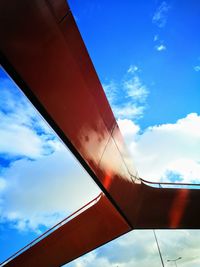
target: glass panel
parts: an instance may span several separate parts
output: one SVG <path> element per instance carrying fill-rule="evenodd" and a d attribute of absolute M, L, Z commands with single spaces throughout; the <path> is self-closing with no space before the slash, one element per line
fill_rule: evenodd
<path fill-rule="evenodd" d="M 100 190 L 82 167 L 59 139 L 49 126 L 38 113 L 15 84 L 1 67 L 0 72 L 0 245 L 0 263 L 7 258 L 57 223 L 78 209 L 100 194 Z"/>

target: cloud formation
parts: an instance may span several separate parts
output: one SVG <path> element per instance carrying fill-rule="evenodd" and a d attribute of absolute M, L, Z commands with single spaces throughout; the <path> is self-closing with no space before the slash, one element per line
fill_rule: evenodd
<path fill-rule="evenodd" d="M 142 117 L 145 109 L 146 104 L 146 100 L 148 96 L 149 92 L 147 88 L 143 83 L 140 78 L 138 73 L 140 69 L 135 65 L 131 65 L 128 69 L 126 75 L 118 82 L 112 81 L 108 83 L 103 85 L 106 94 L 114 112 L 115 116 L 118 118 L 127 118 L 136 120 Z"/>
<path fill-rule="evenodd" d="M 166 50 L 166 46 L 162 44 L 155 46 L 156 50 L 160 52 L 161 51 L 165 51 Z"/>
<path fill-rule="evenodd" d="M 145 85 L 143 85 L 139 77 L 138 76 L 134 76 L 134 77 L 124 81 L 124 87 L 127 93 L 127 96 L 136 101 L 143 102 L 145 101 L 148 95 L 148 91 Z"/>
<path fill-rule="evenodd" d="M 138 169 L 139 175 L 145 179 L 153 181 L 168 181 L 172 179 L 177 179 L 183 182 L 191 182 L 200 181 L 200 164 L 199 160 L 200 156 L 200 117 L 197 113 L 192 113 L 172 124 L 165 124 L 152 126 L 147 128 L 142 132 L 140 132 L 140 127 L 130 120 L 119 120 L 118 122 L 121 130 L 128 144 L 134 159 L 136 168 Z"/>
<path fill-rule="evenodd" d="M 133 103 L 130 102 L 120 107 L 117 106 L 113 108 L 114 113 L 116 117 L 121 118 L 132 118 L 136 120 L 142 117 L 144 112 L 144 108 L 143 106 L 139 106 Z"/>
<path fill-rule="evenodd" d="M 132 73 L 133 74 L 139 70 L 138 66 L 134 65 L 130 65 L 130 66 L 127 71 L 127 73 Z"/>
<path fill-rule="evenodd" d="M 0 198 L 1 199 L 0 204 L 1 212 L 0 221 L 4 222 L 6 221 L 10 223 L 10 226 L 14 227 L 20 230 L 38 230 L 42 224 L 42 226 L 49 227 L 63 219 L 98 195 L 100 191 L 89 176 L 80 165 L 66 149 L 61 143 L 60 145 L 54 152 L 47 156 L 43 156 L 34 161 L 27 159 L 21 159 L 14 162 L 9 167 L 4 169 L 1 175 Z"/>
<path fill-rule="evenodd" d="M 163 51 L 164 51 L 168 48 L 167 47 L 162 39 L 159 38 L 161 37 L 157 34 L 156 34 L 153 39 L 153 41 L 154 41 L 156 45 L 154 47 L 158 52 Z"/>
<path fill-rule="evenodd" d="M 39 114 L 26 99 L 23 95 L 17 88 L 13 82 L 7 78 L 0 78 L 1 89 L 0 94 L 0 154 L 6 154 L 11 157 L 16 156 L 22 156 L 29 157 L 33 159 L 38 157 L 43 154 L 49 153 L 51 149 L 52 143 L 54 140 L 58 140 L 57 138 L 43 120 Z"/>
<path fill-rule="evenodd" d="M 33 108 L 14 91 L 9 89 L 10 84 L 6 85 L 8 81 L 4 81 L 4 88 L 1 92 L 1 124 L 0 137 L 6 138 L 5 133 L 11 130 L 12 136 L 4 143 L 0 143 L 0 148 L 10 159 L 9 166 L 1 165 L 0 178 L 0 221 L 20 231 L 28 230 L 35 231 L 40 231 L 40 226 L 49 227 L 63 218 L 90 200 L 98 194 L 99 190 L 85 172 L 67 151 L 59 140 L 36 114 Z M 200 165 L 199 161 L 200 141 L 200 116 L 194 112 L 172 123 L 151 126 L 141 131 L 140 127 L 135 119 L 143 115 L 146 99 L 148 95 L 148 90 L 139 77 L 138 69 L 131 67 L 127 75 L 121 80 L 120 85 L 113 81 L 106 85 L 107 93 L 114 103 L 119 125 L 133 156 L 135 164 L 139 171 L 140 176 L 150 180 L 179 180 L 186 182 L 200 180 Z M 160 261 L 152 231 L 133 231 L 67 265 L 71 267 L 116 266 L 120 267 L 139 266 L 160 266 Z M 198 248 L 199 233 L 192 231 L 168 231 L 159 231 L 158 236 L 164 260 L 178 256 L 176 251 L 181 251 L 182 261 L 182 266 L 193 267 L 199 266 L 198 256 L 200 252 Z M 29 142 L 20 145 L 21 149 L 16 146 L 14 150 L 10 144 L 11 140 L 17 136 L 19 142 L 26 141 L 19 139 L 28 137 Z M 125 104 L 119 103 L 118 95 L 121 88 Z"/>
<path fill-rule="evenodd" d="M 69 264 L 65 265 L 67 267 L 92 267 L 96 266 L 113 267 L 128 267 L 132 266 L 139 267 L 153 266 L 157 267 L 161 266 L 159 255 L 153 233 L 151 230 L 133 230 L 133 231 L 111 242 L 96 250 L 91 252 Z M 156 233 L 160 247 L 165 266 L 173 266 L 166 260 L 177 258 L 181 255 L 182 259 L 178 262 L 185 267 L 198 267 L 200 263 L 199 257 L 200 249 L 198 245 L 200 236 L 199 231 L 177 230 L 157 230 Z"/>
<path fill-rule="evenodd" d="M 68 150 L 36 111 L 11 80 L 2 76 L 0 79 L 1 86 L 0 95 L 0 177 L 0 223 L 6 223 L 7 227 L 15 228 L 21 231 L 40 231 L 40 227 L 50 227 L 82 206 L 98 195 L 100 190 Z"/>
<path fill-rule="evenodd" d="M 85 267 L 104 266 L 106 267 L 111 266 L 115 267 L 117 266 L 121 267 L 136 266 L 159 266 L 159 260 L 154 239 L 153 238 L 153 231 L 133 231 L 129 233 L 90 253 L 78 259 L 71 263 L 66 265 L 70 267 Z"/>
<path fill-rule="evenodd" d="M 198 72 L 200 71 L 200 66 L 198 65 L 194 67 L 194 69 L 197 73 Z"/>
<path fill-rule="evenodd" d="M 153 16 L 152 21 L 154 24 L 160 28 L 162 28 L 166 25 L 167 21 L 167 18 L 168 12 L 170 8 L 170 7 L 167 3 L 166 1 L 163 1 L 156 10 Z"/>

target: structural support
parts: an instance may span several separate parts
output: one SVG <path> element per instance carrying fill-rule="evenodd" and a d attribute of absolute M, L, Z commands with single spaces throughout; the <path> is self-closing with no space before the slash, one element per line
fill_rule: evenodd
<path fill-rule="evenodd" d="M 72 221 L 60 228 L 31 248 L 10 262 L 6 266 L 48 266 L 56 267 L 77 257 L 132 229 L 169 228 L 190 228 L 194 229 L 200 227 L 199 206 L 200 195 L 199 190 L 153 188 L 146 185 L 136 178 L 132 179 L 136 174 L 126 149 L 120 131 L 79 32 L 69 7 L 64 0 L 1 0 L 0 5 L 0 59 L 2 65 L 18 85 L 77 158 L 101 189 L 105 195 L 98 203 L 78 216 Z"/>

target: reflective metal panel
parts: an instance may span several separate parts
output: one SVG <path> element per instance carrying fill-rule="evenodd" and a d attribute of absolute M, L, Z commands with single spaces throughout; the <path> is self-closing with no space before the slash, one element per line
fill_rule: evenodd
<path fill-rule="evenodd" d="M 130 230 L 129 227 L 112 205 L 102 193 L 97 200 L 91 206 L 71 220 L 43 239 L 26 250 L 21 254 L 5 265 L 7 266 L 14 267 L 22 266 L 20 267 L 35 266 L 48 266 L 50 267 L 59 266 L 74 259 L 100 245 Z"/>
<path fill-rule="evenodd" d="M 2 68 L 0 68 L 0 171 L 0 242 L 2 247 L 0 250 L 0 263 L 6 259 L 65 218 L 97 196 L 101 192 L 92 179 L 44 120 L 34 108 L 25 96 Z"/>

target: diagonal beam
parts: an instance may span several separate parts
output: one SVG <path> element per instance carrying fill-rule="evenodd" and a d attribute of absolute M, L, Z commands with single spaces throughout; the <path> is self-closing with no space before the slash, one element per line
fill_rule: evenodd
<path fill-rule="evenodd" d="M 125 233 L 130 230 L 130 228 L 105 196 L 101 195 L 97 202 L 68 222 L 60 227 L 49 235 L 44 238 L 7 263 L 5 261 L 5 267 L 22 267 L 33 266 L 42 267 L 46 266 L 51 267 L 55 267 L 60 266 L 105 243 L 109 240 L 111 240 Z"/>

